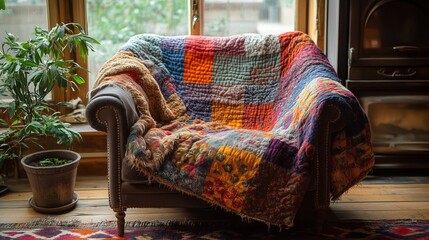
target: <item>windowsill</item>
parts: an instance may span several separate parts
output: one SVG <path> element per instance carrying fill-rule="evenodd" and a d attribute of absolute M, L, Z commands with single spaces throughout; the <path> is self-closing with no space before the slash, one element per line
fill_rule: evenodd
<path fill-rule="evenodd" d="M 96 130 L 93 128 L 87 123 L 79 123 L 77 124 L 71 124 L 71 128 L 76 131 L 80 133 L 81 134 L 92 134 L 96 133 L 105 134 L 104 132 L 99 132 L 101 131 Z"/>

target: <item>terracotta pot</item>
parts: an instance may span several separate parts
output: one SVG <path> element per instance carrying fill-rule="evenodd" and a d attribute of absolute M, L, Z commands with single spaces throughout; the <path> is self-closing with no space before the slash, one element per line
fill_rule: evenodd
<path fill-rule="evenodd" d="M 75 207 L 77 200 L 77 196 L 74 191 L 77 169 L 81 157 L 78 153 L 67 150 L 46 150 L 27 155 L 20 160 L 28 177 L 33 194 L 33 197 L 29 200 L 30 204 L 36 211 L 46 213 L 54 213 L 67 211 Z M 41 160 L 48 157 L 53 157 L 72 160 L 72 162 L 60 166 L 44 167 L 37 167 L 29 165 L 32 162 Z"/>

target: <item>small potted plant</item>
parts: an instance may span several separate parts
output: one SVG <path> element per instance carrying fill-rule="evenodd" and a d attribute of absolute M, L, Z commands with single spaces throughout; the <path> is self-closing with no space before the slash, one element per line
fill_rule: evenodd
<path fill-rule="evenodd" d="M 29 179 L 33 194 L 33 196 L 29 201 L 30 206 L 36 211 L 44 213 L 58 213 L 68 211 L 75 207 L 78 200 L 78 196 L 74 191 L 77 169 L 80 159 L 80 155 L 74 151 L 64 150 L 43 150 L 25 156 L 20 160 L 23 166 Z"/>
<path fill-rule="evenodd" d="M 0 50 L 0 93 L 8 96 L 9 101 L 3 101 L 1 106 L 4 112 L 8 114 L 9 121 L 1 120 L 0 124 L 6 126 L 5 130 L 0 132 L 0 165 L 8 160 L 20 159 L 29 179 L 33 194 L 30 204 L 35 210 L 42 212 L 64 211 L 74 206 L 77 196 L 73 193 L 76 170 L 80 157 L 77 153 L 66 150 L 42 151 L 21 158 L 24 149 L 35 146 L 43 147 L 37 142 L 39 137 L 46 136 L 55 138 L 58 144 L 70 147 L 74 139 L 81 139 L 80 134 L 72 129 L 69 123 L 62 122 L 59 118 L 59 113 L 54 109 L 55 104 L 48 100 L 48 95 L 56 86 L 70 90 L 78 90 L 78 84 L 84 83 L 84 80 L 74 72 L 81 67 L 73 60 L 64 59 L 64 52 L 69 51 L 77 53 L 86 58 L 89 50 L 93 50 L 93 44 L 99 44 L 96 40 L 88 36 L 80 25 L 75 23 L 59 24 L 48 31 L 35 26 L 34 37 L 27 41 L 21 41 L 12 34 L 8 33 Z M 73 161 L 65 163 L 56 160 L 56 166 L 46 166 L 44 158 L 62 158 Z M 70 170 L 72 167 L 71 174 L 75 176 L 65 179 L 64 169 Z M 59 189 L 70 186 L 71 190 L 65 190 L 67 196 L 58 196 L 62 193 Z M 63 106 L 65 103 L 56 103 Z"/>

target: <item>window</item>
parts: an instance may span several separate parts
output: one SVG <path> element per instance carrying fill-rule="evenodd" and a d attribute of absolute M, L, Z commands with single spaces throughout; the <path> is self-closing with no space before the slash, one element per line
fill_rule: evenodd
<path fill-rule="evenodd" d="M 248 33 L 275 34 L 295 30 L 295 0 L 205 0 L 203 3 L 203 10 L 202 14 L 203 18 L 203 22 L 202 31 L 204 35 L 228 35 Z"/>
<path fill-rule="evenodd" d="M 100 41 L 102 45 L 97 47 L 97 53 L 90 53 L 89 66 L 90 73 L 89 80 L 89 88 L 91 89 L 96 79 L 98 70 L 105 61 L 113 55 L 130 36 L 141 33 L 151 33 L 165 35 L 184 35 L 188 34 L 199 35 L 211 35 L 222 36 L 245 33 L 278 33 L 297 29 L 295 15 L 296 0 L 124 0 L 120 1 L 106 0 L 86 0 L 86 8 L 88 23 L 88 33 Z"/>
<path fill-rule="evenodd" d="M 131 36 L 142 33 L 149 33 L 165 35 L 184 35 L 188 34 L 188 4 L 189 0 L 123 0 L 119 1 L 113 0 L 86 0 L 86 6 L 88 25 L 88 33 L 93 37 L 100 41 L 101 45 L 96 46 L 97 52 L 90 54 L 89 63 L 90 76 L 89 84 L 90 90 L 96 79 L 98 71 L 102 64 L 117 52 L 119 49 Z"/>
<path fill-rule="evenodd" d="M 33 32 L 36 25 L 46 29 L 48 25 L 46 15 L 47 11 L 46 2 L 45 0 L 13 0 L 11 1 L 7 1 L 7 8 L 4 10 L 0 10 L 0 44 L 3 43 L 7 33 L 12 33 L 22 41 L 26 41 L 31 37 L 31 33 Z M 9 97 L 0 95 L 0 99 L 6 99 Z"/>
<path fill-rule="evenodd" d="M 14 1 L 7 1 L 7 8 L 0 12 L 0 34 L 1 39 L 1 43 L 6 35 L 6 32 L 10 32 L 20 37 L 21 40 L 28 40 L 31 32 L 33 32 L 36 25 L 46 29 L 48 25 L 46 16 L 47 9 L 45 0 L 16 0 Z"/>

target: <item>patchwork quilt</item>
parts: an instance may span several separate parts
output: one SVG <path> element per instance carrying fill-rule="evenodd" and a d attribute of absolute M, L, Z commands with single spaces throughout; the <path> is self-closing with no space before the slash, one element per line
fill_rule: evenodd
<path fill-rule="evenodd" d="M 343 87 L 326 57 L 305 33 L 289 32 L 278 35 L 266 35 L 248 34 L 227 37 L 138 35 L 131 38 L 118 53 L 105 63 L 99 74 L 95 91 L 109 84 L 115 84 L 131 91 L 141 117 L 131 129 L 126 151 L 126 160 L 129 165 L 153 179 L 174 189 L 200 198 L 247 218 L 253 219 L 280 226 L 291 226 L 301 202 L 309 186 L 318 147 L 316 142 L 322 109 L 329 104 L 337 106 L 346 116 L 347 127 L 336 134 L 332 148 L 331 170 L 331 196 L 333 200 L 359 181 L 373 168 L 374 156 L 371 146 L 369 124 L 366 116 L 353 94 Z"/>

